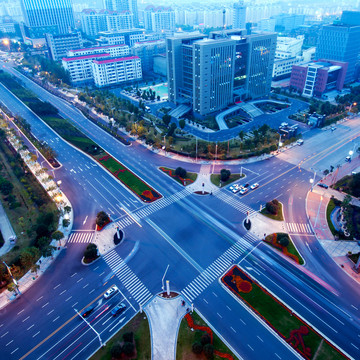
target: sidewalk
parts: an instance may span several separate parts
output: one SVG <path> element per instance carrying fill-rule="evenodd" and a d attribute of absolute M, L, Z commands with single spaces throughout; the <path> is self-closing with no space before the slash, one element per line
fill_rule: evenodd
<path fill-rule="evenodd" d="M 308 192 L 306 200 L 306 212 L 317 239 L 329 256 L 350 276 L 360 284 L 360 274 L 355 273 L 352 269 L 354 264 L 345 255 L 350 251 L 354 253 L 360 252 L 360 247 L 356 241 L 347 241 L 335 240 L 328 226 L 326 213 L 328 204 L 332 195 L 341 201 L 347 195 L 333 189 L 325 189 L 315 186 L 312 191 Z M 326 177 L 322 182 L 330 185 L 333 181 L 330 177 Z M 359 199 L 353 198 L 351 203 L 358 206 L 360 205 Z M 348 174 L 341 171 L 341 175 L 338 179 Z M 351 173 L 351 165 L 346 169 Z"/>
<path fill-rule="evenodd" d="M 182 319 L 186 313 L 188 305 L 182 306 L 183 296 L 178 296 L 174 298 L 166 299 L 159 296 L 156 296 L 144 309 L 149 321 L 151 336 L 152 360 L 175 360 L 176 358 L 177 337 L 180 324 Z"/>

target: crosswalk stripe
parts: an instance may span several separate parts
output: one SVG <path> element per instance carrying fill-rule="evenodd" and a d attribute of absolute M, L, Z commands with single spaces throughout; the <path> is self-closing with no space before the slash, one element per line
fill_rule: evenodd
<path fill-rule="evenodd" d="M 70 243 L 82 243 L 91 242 L 92 239 L 94 234 L 94 231 L 80 232 L 82 231 L 75 231 L 70 234 L 70 235 L 67 242 Z"/>

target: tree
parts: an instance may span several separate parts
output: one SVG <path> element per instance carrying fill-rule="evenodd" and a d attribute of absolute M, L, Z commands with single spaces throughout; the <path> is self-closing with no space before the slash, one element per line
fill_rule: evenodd
<path fill-rule="evenodd" d="M 112 347 L 110 351 L 112 358 L 119 359 L 121 358 L 123 351 L 121 344 L 118 342 L 116 342 Z"/>
<path fill-rule="evenodd" d="M 68 219 L 63 219 L 62 225 L 64 226 L 62 227 L 66 227 L 65 228 L 69 226 L 70 224 L 70 220 Z"/>
<path fill-rule="evenodd" d="M 34 263 L 31 267 L 31 272 L 35 273 L 35 275 L 37 275 L 37 271 L 40 269 L 40 265 L 39 265 L 35 263 L 35 265 Z"/>
<path fill-rule="evenodd" d="M 194 354 L 201 354 L 201 353 L 203 349 L 203 347 L 201 343 L 199 342 L 194 342 L 192 345 L 192 350 Z"/>
<path fill-rule="evenodd" d="M 206 346 L 204 345 L 211 343 L 211 336 L 210 338 L 209 334 L 206 333 L 202 335 L 201 338 L 201 342 L 202 346 Z"/>
<path fill-rule="evenodd" d="M 184 119 L 180 119 L 182 120 L 179 120 L 179 126 L 181 129 L 185 129 L 184 128 L 186 124 Z"/>
<path fill-rule="evenodd" d="M 9 181 L 3 178 L 0 178 L 0 190 L 3 195 L 8 195 L 12 192 L 13 188 L 13 184 Z"/>
<path fill-rule="evenodd" d="M 354 197 L 360 197 L 360 173 L 356 173 L 358 174 L 353 175 L 352 179 L 350 180 L 349 185 L 351 191 Z"/>
<path fill-rule="evenodd" d="M 276 215 L 278 210 L 277 206 L 271 201 L 266 203 L 266 210 L 271 214 Z"/>
<path fill-rule="evenodd" d="M 176 175 L 184 179 L 185 177 L 186 179 L 187 173 L 186 169 L 185 169 L 181 167 L 177 167 L 175 171 L 175 175 Z"/>
<path fill-rule="evenodd" d="M 40 256 L 40 252 L 38 248 L 34 247 L 30 247 L 23 250 L 20 255 L 20 262 L 22 266 L 26 269 L 28 269 L 38 260 Z"/>
<path fill-rule="evenodd" d="M 135 348 L 134 344 L 131 342 L 124 342 L 123 347 L 123 353 L 127 356 L 132 356 L 134 354 Z"/>
<path fill-rule="evenodd" d="M 84 253 L 84 256 L 85 260 L 93 260 L 97 258 L 98 254 L 98 252 L 96 244 L 90 243 L 87 247 Z"/>
<path fill-rule="evenodd" d="M 64 238 L 64 235 L 61 231 L 57 230 L 56 231 L 52 233 L 52 237 L 54 240 L 59 241 Z"/>
<path fill-rule="evenodd" d="M 221 169 L 220 174 L 221 180 L 222 182 L 226 182 L 230 177 L 231 173 L 231 171 L 227 169 Z"/>
<path fill-rule="evenodd" d="M 133 332 L 126 332 L 128 333 L 124 333 L 122 337 L 123 337 L 124 342 L 133 342 L 134 338 L 134 336 Z"/>
<path fill-rule="evenodd" d="M 162 119 L 165 125 L 167 126 L 169 125 L 171 120 L 171 116 L 169 114 L 165 114 Z"/>
<path fill-rule="evenodd" d="M 214 349 L 213 345 L 209 343 L 210 344 L 206 344 L 203 348 L 203 351 L 207 359 L 213 359 L 214 353 Z"/>
<path fill-rule="evenodd" d="M 289 245 L 289 238 L 287 234 L 281 233 L 277 235 L 277 241 L 281 246 L 286 247 Z"/>
<path fill-rule="evenodd" d="M 109 218 L 108 214 L 103 211 L 100 211 L 97 215 L 96 220 L 96 224 L 101 228 L 106 225 L 106 224 L 110 222 L 110 218 Z"/>

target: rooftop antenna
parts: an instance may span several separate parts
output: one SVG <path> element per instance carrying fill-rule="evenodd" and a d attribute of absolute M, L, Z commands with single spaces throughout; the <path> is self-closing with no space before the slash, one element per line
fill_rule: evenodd
<path fill-rule="evenodd" d="M 225 33 L 226 27 L 226 23 L 225 18 L 226 10 L 224 7 L 223 12 L 223 24 L 222 37 L 224 38 L 226 37 Z"/>

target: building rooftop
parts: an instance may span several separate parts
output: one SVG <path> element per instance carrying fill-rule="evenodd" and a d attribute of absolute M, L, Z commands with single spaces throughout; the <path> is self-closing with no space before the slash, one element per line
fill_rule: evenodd
<path fill-rule="evenodd" d="M 69 51 L 74 52 L 78 52 L 90 50 L 106 49 L 111 48 L 117 47 L 121 47 L 128 46 L 125 44 L 116 44 L 114 45 L 110 45 L 100 46 L 87 48 L 73 49 Z"/>
<path fill-rule="evenodd" d="M 103 54 L 93 54 L 89 55 L 79 56 L 70 57 L 62 58 L 62 60 L 66 62 L 73 61 L 81 60 L 90 59 L 101 57 L 110 57 L 110 54 L 106 53 L 101 53 Z"/>
<path fill-rule="evenodd" d="M 128 56 L 130 57 L 114 58 L 102 60 L 94 60 L 94 63 L 98 64 L 102 64 L 113 63 L 125 61 L 129 60 L 140 59 L 138 56 Z"/>

